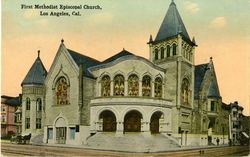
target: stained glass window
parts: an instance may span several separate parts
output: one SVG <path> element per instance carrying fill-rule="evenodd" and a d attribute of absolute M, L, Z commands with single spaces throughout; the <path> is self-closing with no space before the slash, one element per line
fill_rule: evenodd
<path fill-rule="evenodd" d="M 116 75 L 114 78 L 114 95 L 119 96 L 124 96 L 124 77 L 121 75 Z"/>
<path fill-rule="evenodd" d="M 151 78 L 147 75 L 145 75 L 142 80 L 142 96 L 150 96 L 151 94 Z"/>
<path fill-rule="evenodd" d="M 158 76 L 155 80 L 155 97 L 162 97 L 162 79 L 159 77 Z"/>
<path fill-rule="evenodd" d="M 129 76 L 128 81 L 128 95 L 131 96 L 138 96 L 139 94 L 139 79 L 137 75 L 133 74 Z"/>
<path fill-rule="evenodd" d="M 103 76 L 101 82 L 102 80 L 101 85 L 102 83 L 101 87 L 102 85 L 101 90 L 102 96 L 107 97 L 105 96 L 110 96 L 110 83 L 111 81 L 109 76 L 108 75 L 104 75 L 106 76 Z"/>
<path fill-rule="evenodd" d="M 63 77 L 59 78 L 59 79 L 56 84 L 56 100 L 57 104 L 69 104 L 68 95 L 68 87 L 66 79 Z"/>

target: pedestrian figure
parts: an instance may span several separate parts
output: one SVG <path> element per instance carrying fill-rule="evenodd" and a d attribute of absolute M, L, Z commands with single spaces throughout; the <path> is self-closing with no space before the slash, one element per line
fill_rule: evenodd
<path fill-rule="evenodd" d="M 220 141 L 218 137 L 217 136 L 216 143 L 217 141 L 217 146 L 218 146 Z"/>

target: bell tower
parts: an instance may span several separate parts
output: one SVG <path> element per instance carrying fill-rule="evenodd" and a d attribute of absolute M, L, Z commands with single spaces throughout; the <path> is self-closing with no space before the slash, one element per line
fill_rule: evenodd
<path fill-rule="evenodd" d="M 191 116 L 193 107 L 194 91 L 194 70 L 195 48 L 197 46 L 194 38 L 191 40 L 181 17 L 178 11 L 174 0 L 172 0 L 158 32 L 154 40 L 151 35 L 148 43 L 150 51 L 150 61 L 166 70 L 165 91 L 164 91 L 166 99 L 171 99 L 176 107 L 172 113 L 180 116 L 173 119 L 176 120 L 171 124 L 176 124 L 173 129 L 176 133 L 185 131 L 190 132 L 191 128 Z M 182 117 L 183 114 L 186 117 Z"/>

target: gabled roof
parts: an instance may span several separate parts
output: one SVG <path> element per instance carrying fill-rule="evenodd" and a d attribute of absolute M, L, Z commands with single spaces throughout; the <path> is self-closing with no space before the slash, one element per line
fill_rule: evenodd
<path fill-rule="evenodd" d="M 220 98 L 221 97 L 220 94 L 218 87 L 214 79 L 211 81 L 210 87 L 209 85 L 208 95 L 206 96 L 211 97 L 216 97 Z"/>
<path fill-rule="evenodd" d="M 130 55 L 134 55 L 134 54 L 124 49 L 122 51 L 118 53 L 103 61 L 102 64 L 108 63 L 113 61 L 124 56 Z"/>
<path fill-rule="evenodd" d="M 90 68 L 88 69 L 91 71 L 102 68 L 104 68 L 112 66 L 120 62 L 127 60 L 136 60 L 141 61 L 161 71 L 164 71 L 165 73 L 165 69 L 164 69 L 157 65 L 152 63 L 151 61 L 143 57 L 135 55 L 135 54 L 124 49 L 122 51 L 105 60 L 98 65 Z"/>
<path fill-rule="evenodd" d="M 97 60 L 87 56 L 81 54 L 72 50 L 68 49 L 67 49 L 69 53 L 75 62 L 78 66 L 78 68 L 80 64 L 83 63 L 83 75 L 87 77 L 93 78 L 93 76 L 88 70 L 89 67 L 95 66 L 101 64 L 99 63 L 102 63 Z"/>
<path fill-rule="evenodd" d="M 161 25 L 157 35 L 154 42 L 160 41 L 165 39 L 173 37 L 179 34 L 181 34 L 189 41 L 191 41 L 187 31 L 180 15 L 177 9 L 176 4 L 172 1 L 167 12 Z"/>
<path fill-rule="evenodd" d="M 205 64 L 203 64 L 195 66 L 195 78 L 194 93 L 194 97 L 197 98 L 199 97 L 199 93 L 201 86 L 203 80 L 206 72 L 208 69 L 209 63 Z"/>
<path fill-rule="evenodd" d="M 22 86 L 25 85 L 43 85 L 45 79 L 47 75 L 47 72 L 39 56 L 39 52 L 38 51 L 38 56 L 24 79 L 21 84 Z"/>

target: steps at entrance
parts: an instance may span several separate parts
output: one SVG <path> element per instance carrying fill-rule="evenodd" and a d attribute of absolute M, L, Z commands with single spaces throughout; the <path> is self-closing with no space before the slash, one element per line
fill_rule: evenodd
<path fill-rule="evenodd" d="M 144 137 L 141 133 L 127 133 L 125 134 L 121 137 L 117 137 L 116 138 L 115 133 L 98 133 L 88 139 L 87 142 L 87 146 L 91 148 L 109 150 L 131 151 L 134 152 L 152 152 L 168 150 L 180 148 L 180 146 L 170 139 L 165 136 L 160 134 L 152 135 L 148 137 Z"/>

